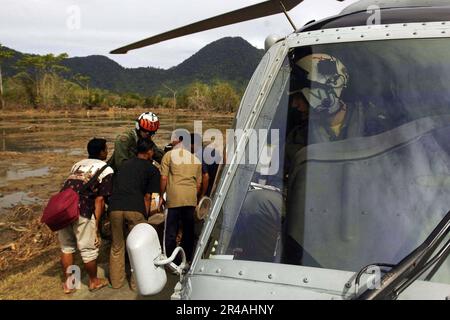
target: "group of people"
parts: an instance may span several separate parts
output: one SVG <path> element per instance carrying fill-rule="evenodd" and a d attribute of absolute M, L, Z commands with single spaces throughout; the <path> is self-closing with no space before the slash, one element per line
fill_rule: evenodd
<path fill-rule="evenodd" d="M 62 189 L 71 188 L 78 192 L 96 175 L 96 181 L 79 194 L 80 218 L 57 233 L 62 251 L 61 261 L 65 279 L 63 287 L 65 293 L 73 293 L 76 289 L 70 283 L 70 269 L 73 264 L 73 255 L 78 248 L 89 278 L 89 290 L 94 291 L 109 285 L 113 288 L 121 288 L 126 282 L 125 240 L 128 233 L 138 223 L 147 223 L 150 215 L 159 212 L 164 212 L 166 207 L 164 239 L 165 254 L 169 257 L 177 245 L 177 237 L 181 236 L 181 246 L 184 248 L 188 262 L 192 259 L 195 239 L 195 229 L 194 211 L 200 199 L 209 194 L 214 177 L 209 175 L 217 170 L 214 165 L 208 166 L 194 154 L 203 147 L 194 145 L 196 138 L 191 134 L 191 142 L 175 134 L 168 145 L 162 150 L 154 143 L 153 138 L 160 126 L 159 118 L 153 113 L 147 112 L 140 115 L 136 121 L 136 127 L 117 136 L 114 146 L 114 152 L 108 161 L 107 140 L 96 138 L 91 139 L 87 146 L 88 158 L 77 162 L 72 168 L 69 176 Z M 109 279 L 97 277 L 97 260 L 100 245 L 99 222 L 107 207 L 111 228 L 111 243 L 109 271 Z M 159 194 L 159 201 L 152 211 L 152 198 L 153 194 Z M 130 288 L 136 290 L 134 276 L 130 277 Z"/>

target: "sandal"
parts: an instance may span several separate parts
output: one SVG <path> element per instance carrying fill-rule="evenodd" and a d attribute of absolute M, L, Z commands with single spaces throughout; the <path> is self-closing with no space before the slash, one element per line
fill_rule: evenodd
<path fill-rule="evenodd" d="M 108 279 L 104 278 L 98 278 L 95 287 L 92 288 L 90 286 L 88 291 L 93 292 L 97 291 L 107 286 L 109 286 L 109 282 Z"/>
<path fill-rule="evenodd" d="M 70 289 L 67 285 L 66 282 L 63 282 L 62 285 L 64 293 L 65 294 L 71 294 L 75 292 L 77 290 L 74 288 Z"/>

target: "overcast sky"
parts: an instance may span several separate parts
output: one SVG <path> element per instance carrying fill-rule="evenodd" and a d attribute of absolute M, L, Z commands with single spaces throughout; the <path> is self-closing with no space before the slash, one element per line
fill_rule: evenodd
<path fill-rule="evenodd" d="M 263 48 L 265 37 L 270 34 L 284 35 L 293 31 L 285 16 L 281 14 L 215 29 L 161 43 L 141 49 L 132 51 L 125 55 L 108 55 L 109 51 L 138 40 L 194 22 L 257 3 L 264 0 L 96 0 L 0 0 L 0 44 L 22 52 L 42 54 L 67 52 L 70 56 L 105 55 L 126 67 L 143 67 L 147 66 L 167 68 L 177 65 L 209 43 L 226 36 L 240 36 L 259 48 Z M 357 0 L 347 0 L 341 3 L 334 0 L 307 0 L 289 12 L 298 27 L 311 20 L 318 19 L 335 14 Z"/>

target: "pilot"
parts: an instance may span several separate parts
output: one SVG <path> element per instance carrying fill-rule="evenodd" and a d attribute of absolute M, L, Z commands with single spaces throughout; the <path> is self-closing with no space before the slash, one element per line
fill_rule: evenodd
<path fill-rule="evenodd" d="M 361 103 L 346 103 L 343 97 L 348 89 L 350 77 L 346 67 L 341 60 L 328 54 L 322 53 L 315 53 L 304 56 L 293 63 L 291 87 L 295 87 L 290 91 L 290 105 L 296 116 L 293 116 L 295 122 L 291 127 L 286 138 L 287 146 L 287 158 L 291 159 L 298 150 L 307 145 L 341 140 L 354 137 L 368 136 L 380 133 L 386 130 L 386 117 L 381 110 L 370 103 L 365 106 Z"/>
<path fill-rule="evenodd" d="M 331 55 L 323 53 L 306 54 L 299 59 L 293 59 L 290 98 L 290 114 L 286 140 L 286 167 L 288 186 L 286 201 L 286 217 L 283 232 L 282 256 L 281 261 L 288 264 L 302 264 L 305 260 L 312 266 L 321 266 L 295 239 L 301 238 L 303 208 L 297 204 L 303 202 L 296 200 L 307 196 L 299 193 L 306 181 L 300 174 L 297 179 L 292 179 L 293 172 L 298 169 L 299 161 L 308 154 L 299 152 L 307 145 L 330 143 L 352 138 L 372 136 L 388 130 L 389 118 L 385 111 L 370 102 L 362 102 L 355 99 L 356 95 L 351 96 L 350 83 L 350 76 L 347 68 L 341 60 Z M 326 145 L 320 150 L 327 150 Z M 357 96 L 362 96 L 360 91 Z M 368 95 L 366 100 L 371 99 Z"/>

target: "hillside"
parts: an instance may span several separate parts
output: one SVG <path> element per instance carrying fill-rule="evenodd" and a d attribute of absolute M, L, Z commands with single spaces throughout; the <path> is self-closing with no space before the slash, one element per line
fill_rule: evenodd
<path fill-rule="evenodd" d="M 153 95 L 161 91 L 168 91 L 162 88 L 162 83 L 181 88 L 197 80 L 208 83 L 218 80 L 225 80 L 233 83 L 236 87 L 241 88 L 245 86 L 263 55 L 264 51 L 256 48 L 240 37 L 226 37 L 211 43 L 180 64 L 167 70 L 148 67 L 144 68 L 125 68 L 107 57 L 98 55 L 83 57 L 75 57 L 66 59 L 64 63 L 72 72 L 66 77 L 70 78 L 74 74 L 82 74 L 90 77 L 90 86 L 121 93 L 126 92 L 133 92 L 145 95 Z M 16 70 L 10 66 L 24 54 L 15 51 L 14 59 L 7 62 L 3 67 L 5 76 L 15 75 Z"/>

